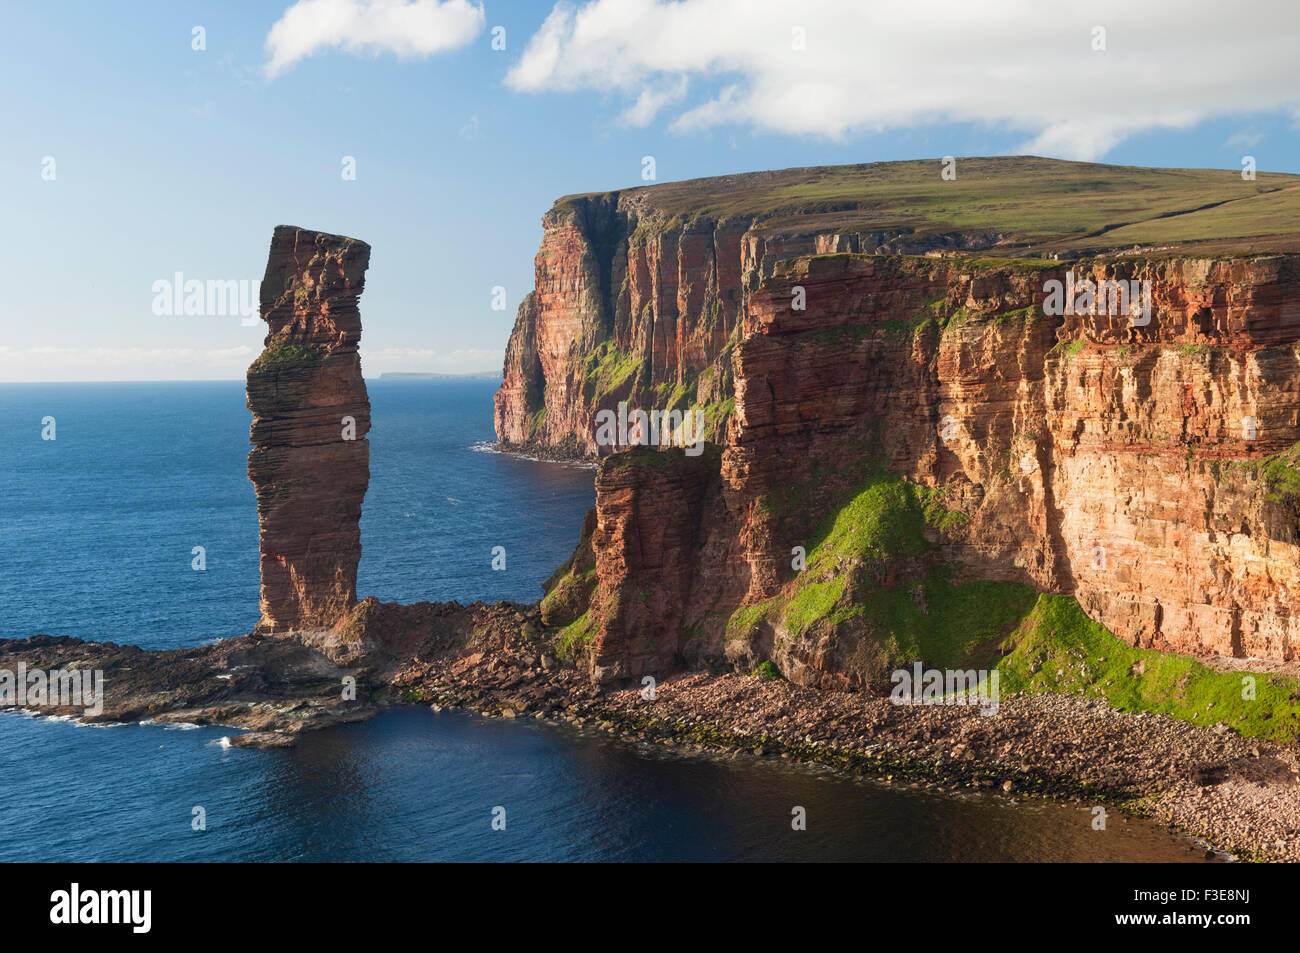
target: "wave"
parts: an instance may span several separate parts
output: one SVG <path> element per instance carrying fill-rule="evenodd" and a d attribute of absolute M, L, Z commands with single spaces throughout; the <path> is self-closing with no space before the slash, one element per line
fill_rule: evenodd
<path fill-rule="evenodd" d="M 6 708 L 0 710 L 0 714 L 10 714 L 33 720 L 40 719 L 45 721 L 71 724 L 77 727 L 92 728 L 109 728 L 122 727 L 134 723 L 126 722 L 112 722 L 88 721 L 84 717 L 73 714 L 49 714 L 39 709 L 25 708 Z"/>
<path fill-rule="evenodd" d="M 557 459 L 525 453 L 520 451 L 502 449 L 498 444 L 492 441 L 481 441 L 470 445 L 468 449 L 474 452 L 493 453 L 533 462 L 546 463 L 569 468 L 595 470 L 599 468 L 599 463 L 586 460 L 571 460 Z"/>

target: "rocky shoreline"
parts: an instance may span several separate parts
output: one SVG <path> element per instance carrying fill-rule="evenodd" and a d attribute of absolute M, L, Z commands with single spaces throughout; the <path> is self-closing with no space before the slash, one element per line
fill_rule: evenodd
<path fill-rule="evenodd" d="M 884 698 L 798 687 L 782 680 L 737 674 L 682 673 L 657 683 L 652 699 L 641 688 L 597 688 L 582 669 L 556 657 L 536 606 L 431 604 L 398 608 L 372 603 L 371 613 L 420 611 L 421 629 L 435 634 L 378 648 L 363 640 L 341 656 L 336 645 L 306 635 L 271 637 L 251 635 L 190 649 L 152 652 L 133 647 L 46 636 L 0 642 L 0 668 L 104 669 L 106 702 L 92 722 L 188 722 L 246 729 L 230 739 L 233 746 L 291 747 L 298 733 L 371 717 L 386 706 L 406 703 L 461 708 L 505 718 L 534 717 L 603 730 L 622 738 L 689 751 L 736 752 L 817 764 L 886 783 L 914 783 L 942 790 L 979 790 L 1015 800 L 1046 797 L 1141 814 L 1245 860 L 1300 861 L 1300 759 L 1293 748 L 1152 714 L 1119 712 L 1100 701 L 1071 695 L 1003 695 L 996 715 L 984 717 L 976 707 L 936 705 L 897 706 Z M 82 715 L 65 706 L 41 709 L 44 715 Z M 355 680 L 355 698 L 342 698 L 347 678 Z"/>
<path fill-rule="evenodd" d="M 238 746 L 282 747 L 293 743 L 296 732 L 370 718 L 380 710 L 366 690 L 367 669 L 359 666 L 340 665 L 300 639 L 249 635 L 188 649 L 149 651 L 137 647 L 42 635 L 22 640 L 0 640 L 0 671 L 17 671 L 20 664 L 29 672 L 37 669 L 47 673 L 97 670 L 103 673 L 103 697 L 97 711 L 87 713 L 86 703 L 24 706 L 48 716 L 71 716 L 93 724 L 123 724 L 141 722 L 208 724 L 245 729 L 245 733 L 232 737 L 231 743 Z M 358 678 L 357 700 L 345 700 L 340 687 L 346 677 Z"/>
<path fill-rule="evenodd" d="M 1004 696 L 997 716 L 983 717 L 976 708 L 937 705 L 897 706 L 885 698 L 801 688 L 783 681 L 736 674 L 685 673 L 658 683 L 653 701 L 636 688 L 600 692 L 574 669 L 561 665 L 536 644 L 493 653 L 470 652 L 456 658 L 412 663 L 395 676 L 394 691 L 400 701 L 469 709 L 501 717 L 536 717 L 598 728 L 626 739 L 671 746 L 750 753 L 821 765 L 888 782 L 915 782 L 943 790 L 976 789 L 1015 798 L 1044 797 L 1105 805 L 1148 817 L 1244 859 L 1300 861 L 1300 761 L 1292 748 L 1204 728 L 1155 714 L 1121 712 L 1095 700 L 1066 695 Z"/>
<path fill-rule="evenodd" d="M 512 456 L 524 460 L 559 464 L 594 469 L 598 468 L 599 460 L 582 454 L 569 447 L 555 447 L 544 445 L 531 446 L 512 444 L 504 440 L 489 444 L 492 451 Z"/>

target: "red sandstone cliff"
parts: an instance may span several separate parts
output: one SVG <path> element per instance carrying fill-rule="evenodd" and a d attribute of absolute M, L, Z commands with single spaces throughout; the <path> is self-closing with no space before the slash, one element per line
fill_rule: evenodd
<path fill-rule="evenodd" d="M 543 218 L 543 236 L 535 262 L 535 290 L 522 302 L 509 342 L 495 408 L 495 433 L 503 445 L 564 456 L 597 457 L 596 414 L 625 400 L 634 408 L 700 408 L 709 438 L 722 443 L 734 398 L 731 352 L 739 341 L 749 297 L 785 258 L 831 253 L 1019 256 L 1073 258 L 1140 246 L 1164 254 L 1175 248 L 1202 256 L 1300 249 L 1294 234 L 1273 235 L 1280 205 L 1297 207 L 1298 177 L 1267 174 L 1250 183 L 1229 172 L 1129 168 L 1021 157 L 959 160 L 956 180 L 941 179 L 939 162 L 920 161 L 758 172 L 561 198 Z"/>
<path fill-rule="evenodd" d="M 361 551 L 359 519 L 369 477 L 370 408 L 358 352 L 361 327 L 357 303 L 369 262 L 370 246 L 358 240 L 280 225 L 274 231 L 261 292 L 261 313 L 269 328 L 265 350 L 247 371 L 247 399 L 253 416 L 248 472 L 256 490 L 260 528 L 262 618 L 259 633 L 328 628 L 343 619 L 356 602 L 356 575 Z"/>
<path fill-rule="evenodd" d="M 1300 502 L 1288 452 L 1300 439 L 1300 256 L 1274 256 L 1245 260 L 1100 260 L 1075 263 L 1075 275 L 1150 280 L 1155 307 L 1150 325 L 1134 328 L 1127 317 L 1043 315 L 1044 282 L 1064 276 L 1065 267 L 838 255 L 785 262 L 751 295 L 742 339 L 733 356 L 737 409 L 717 468 L 668 452 L 641 450 L 608 458 L 598 475 L 598 525 L 592 538 L 599 583 L 591 602 L 591 657 L 597 679 L 659 674 L 679 664 L 712 665 L 775 659 L 794 680 L 830 687 L 863 686 L 873 674 L 860 664 L 873 634 L 859 615 L 797 632 L 777 618 L 746 633 L 727 630 L 735 609 L 773 599 L 793 585 L 792 546 L 814 547 L 817 526 L 853 489 L 881 470 L 942 491 L 945 508 L 962 517 L 928 533 L 961 578 L 1014 581 L 1077 597 L 1089 615 L 1132 644 L 1189 653 L 1291 659 L 1300 654 L 1300 631 L 1293 612 L 1300 594 Z M 870 567 L 840 564 L 821 578 L 870 571 L 875 587 L 896 587 L 925 575 L 917 561 L 899 557 Z M 790 289 L 806 288 L 808 310 L 792 311 Z M 848 615 L 854 603 L 851 586 L 836 607 Z"/>
<path fill-rule="evenodd" d="M 730 667 L 772 658 L 792 680 L 828 687 L 863 687 L 878 679 L 880 629 L 864 608 L 882 592 L 910 592 L 925 612 L 925 582 L 939 570 L 957 580 L 997 580 L 1075 596 L 1090 616 L 1133 645 L 1181 652 L 1290 660 L 1300 656 L 1300 474 L 1293 467 L 1300 430 L 1300 260 L 1286 236 L 1093 255 L 1063 246 L 1066 262 L 986 259 L 960 252 L 918 257 L 858 254 L 789 255 L 854 246 L 880 252 L 899 236 L 778 235 L 761 222 L 710 215 L 647 229 L 647 189 L 627 195 L 586 197 L 562 203 L 548 215 L 536 286 L 512 338 L 496 415 L 502 440 L 591 453 L 594 411 L 620 398 L 653 407 L 677 385 L 692 384 L 730 413 L 719 456 L 636 450 L 606 459 L 597 478 L 597 520 L 589 539 L 597 580 L 583 615 L 561 637 L 581 648 L 597 681 L 664 673 L 680 666 Z M 802 576 L 790 567 L 793 547 L 815 548 L 827 521 L 861 488 L 882 472 L 919 488 L 946 517 L 924 528 L 927 546 L 888 558 L 824 561 Z M 1044 314 L 1045 282 L 1064 279 L 1068 268 L 1079 278 L 1149 281 L 1154 308 L 1148 325 L 1127 316 Z M 794 618 L 794 601 L 820 585 L 818 618 Z M 913 231 L 904 238 L 924 245 L 940 239 Z M 1253 254 L 1213 254 L 1226 242 Z M 804 311 L 792 308 L 796 288 L 807 298 Z"/>
<path fill-rule="evenodd" d="M 497 438 L 506 446 L 539 449 L 568 456 L 597 456 L 595 414 L 626 400 L 634 407 L 702 410 L 709 438 L 721 440 L 731 408 L 732 387 L 730 354 L 747 295 L 778 260 L 795 255 L 829 252 L 919 253 L 936 249 L 987 248 L 1000 237 L 983 231 L 937 233 L 912 228 L 845 231 L 845 220 L 837 215 L 803 216 L 808 220 L 791 222 L 776 211 L 721 212 L 678 213 L 679 185 L 567 198 L 558 202 L 543 218 L 544 237 L 535 261 L 535 288 L 521 305 L 507 349 L 502 384 L 494 402 Z M 743 195 L 769 172 L 707 181 L 710 188 Z"/>

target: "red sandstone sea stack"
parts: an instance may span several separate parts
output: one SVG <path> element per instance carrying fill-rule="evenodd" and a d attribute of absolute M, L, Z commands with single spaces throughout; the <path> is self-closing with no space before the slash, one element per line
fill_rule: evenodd
<path fill-rule="evenodd" d="M 256 629 L 261 634 L 332 627 L 356 604 L 356 575 L 361 551 L 359 519 L 369 477 L 370 408 L 358 352 L 361 329 L 358 305 L 371 247 L 355 239 L 288 226 L 275 227 L 260 295 L 262 317 L 270 327 L 264 351 L 247 371 L 247 402 L 253 416 L 248 472 L 256 490 L 260 528 L 262 617 Z"/>

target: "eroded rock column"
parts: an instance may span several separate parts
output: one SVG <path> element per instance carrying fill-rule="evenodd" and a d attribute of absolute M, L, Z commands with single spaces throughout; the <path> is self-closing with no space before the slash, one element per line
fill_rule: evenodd
<path fill-rule="evenodd" d="M 361 552 L 359 519 L 369 479 L 370 408 L 358 352 L 361 327 L 358 307 L 371 247 L 355 239 L 288 226 L 276 226 L 260 294 L 261 314 L 269 327 L 265 350 L 247 371 L 247 404 L 253 415 L 248 472 L 256 490 L 260 528 L 262 617 L 256 631 L 266 633 L 326 628 L 338 622 L 356 603 L 356 575 Z"/>

